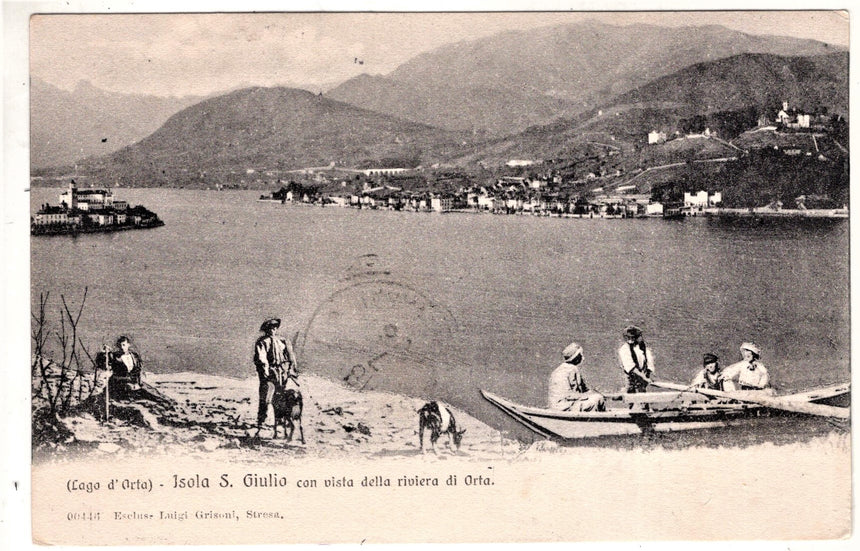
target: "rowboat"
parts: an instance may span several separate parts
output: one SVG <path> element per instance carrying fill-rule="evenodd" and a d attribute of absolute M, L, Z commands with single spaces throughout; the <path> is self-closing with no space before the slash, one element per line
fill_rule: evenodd
<path fill-rule="evenodd" d="M 675 392 L 650 392 L 634 394 L 605 395 L 606 411 L 561 411 L 522 405 L 481 389 L 483 397 L 519 423 L 547 438 L 563 440 L 715 428 L 747 423 L 752 419 L 769 416 L 774 413 L 801 415 L 819 415 L 841 419 L 847 419 L 849 408 L 829 405 L 847 397 L 850 392 L 850 384 L 837 384 L 800 393 L 780 396 L 765 396 L 760 392 L 719 393 L 725 396 L 710 396 L 697 389 L 672 385 L 681 389 Z"/>

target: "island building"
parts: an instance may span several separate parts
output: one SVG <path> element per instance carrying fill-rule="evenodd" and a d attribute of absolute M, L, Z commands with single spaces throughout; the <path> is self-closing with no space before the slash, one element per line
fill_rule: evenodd
<path fill-rule="evenodd" d="M 85 227 L 104 228 L 125 226 L 148 227 L 162 224 L 156 215 L 142 206 L 130 208 L 125 200 L 117 200 L 109 189 L 79 189 L 73 180 L 67 189 L 59 195 L 60 206 L 43 204 L 31 219 L 33 228 L 65 227 L 71 229 Z"/>

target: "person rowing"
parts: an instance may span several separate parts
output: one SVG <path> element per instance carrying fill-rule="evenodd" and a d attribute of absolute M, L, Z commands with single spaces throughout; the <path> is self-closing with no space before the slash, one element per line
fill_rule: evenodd
<path fill-rule="evenodd" d="M 618 356 L 621 367 L 628 379 L 627 393 L 637 393 L 646 392 L 646 388 L 651 382 L 654 369 L 654 361 L 652 353 L 643 340 L 641 329 L 635 326 L 628 326 L 623 333 L 625 341 L 618 350 Z"/>
<path fill-rule="evenodd" d="M 721 378 L 722 373 L 719 366 L 718 358 L 715 354 L 709 353 L 703 354 L 703 368 L 697 373 L 692 382 L 690 387 L 703 388 L 714 390 L 723 390 L 723 386 Z"/>

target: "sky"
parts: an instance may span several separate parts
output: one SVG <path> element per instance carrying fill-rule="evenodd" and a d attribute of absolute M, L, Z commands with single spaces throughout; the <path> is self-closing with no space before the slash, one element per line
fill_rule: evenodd
<path fill-rule="evenodd" d="M 203 95 L 250 85 L 284 85 L 321 91 L 361 73 L 386 74 L 414 56 L 447 43 L 474 39 L 513 29 L 531 29 L 592 19 L 614 24 L 647 23 L 668 26 L 717 24 L 753 34 L 771 34 L 810 38 L 846 47 L 848 43 L 848 20 L 845 12 L 655 12 L 409 13 L 309 13 L 106 14 L 102 15 L 67 14 L 37 15 L 30 19 L 30 74 L 59 87 L 71 90 L 81 79 L 110 91 L 163 95 Z"/>

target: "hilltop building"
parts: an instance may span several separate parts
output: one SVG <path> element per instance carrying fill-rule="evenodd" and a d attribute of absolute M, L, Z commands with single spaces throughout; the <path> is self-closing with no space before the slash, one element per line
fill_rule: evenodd
<path fill-rule="evenodd" d="M 535 165 L 535 161 L 531 160 L 512 159 L 505 162 L 506 166 L 511 167 L 523 167 Z"/>
<path fill-rule="evenodd" d="M 666 142 L 667 138 L 667 134 L 664 132 L 659 132 L 656 130 L 652 130 L 648 135 L 648 144 L 657 144 Z"/>
<path fill-rule="evenodd" d="M 776 118 L 777 122 L 789 128 L 810 128 L 812 118 L 810 114 L 801 112 L 796 109 L 790 108 L 788 102 L 784 101 L 782 105 L 782 109 L 777 113 Z"/>

